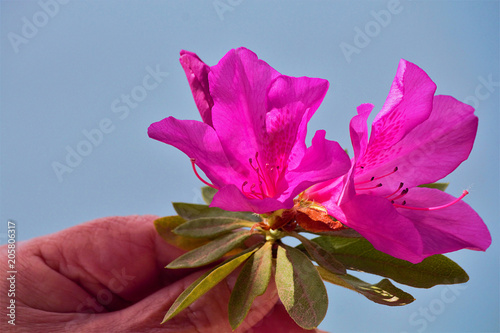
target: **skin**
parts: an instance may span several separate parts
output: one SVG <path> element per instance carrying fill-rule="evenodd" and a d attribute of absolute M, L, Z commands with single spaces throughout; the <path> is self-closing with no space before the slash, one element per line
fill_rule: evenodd
<path fill-rule="evenodd" d="M 16 276 L 15 284 L 16 326 L 9 325 L 5 316 L 0 323 L 0 331 L 33 332 L 186 332 L 232 332 L 228 321 L 227 306 L 238 272 L 234 272 L 227 278 L 168 322 L 160 326 L 164 315 L 179 294 L 207 269 L 168 270 L 163 267 L 184 252 L 157 236 L 153 223 L 157 215 L 113 217 L 103 218 L 78 225 L 56 233 L 16 244 Z M 306 331 L 295 324 L 279 301 L 274 283 L 272 280 L 265 294 L 256 298 L 245 320 L 235 332 L 322 332 L 318 330 Z M 3 272 L 7 272 L 7 245 L 2 245 L 0 252 L 2 257 L 0 265 Z M 5 278 L 0 281 L 3 292 L 9 291 L 9 281 Z M 10 298 L 2 297 L 1 306 L 4 314 Z"/>

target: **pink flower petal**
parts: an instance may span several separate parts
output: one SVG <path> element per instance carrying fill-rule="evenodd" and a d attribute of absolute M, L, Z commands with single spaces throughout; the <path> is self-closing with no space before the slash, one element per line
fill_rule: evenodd
<path fill-rule="evenodd" d="M 397 74 L 392 84 L 390 92 L 382 109 L 376 116 L 372 125 L 372 129 L 368 145 L 363 155 L 357 162 L 357 166 L 369 166 L 369 168 L 376 168 L 386 163 L 393 157 L 388 151 L 398 142 L 417 126 L 424 121 L 430 116 L 432 109 L 433 97 L 436 86 L 423 70 L 411 63 L 401 59 L 397 72 Z M 357 170 L 357 176 L 363 175 L 363 170 Z"/>
<path fill-rule="evenodd" d="M 288 190 L 280 197 L 280 201 L 287 197 L 292 199 L 297 195 L 312 185 L 320 182 L 339 177 L 346 173 L 350 167 L 350 161 L 348 156 L 338 143 L 325 139 L 326 132 L 322 130 L 316 132 L 311 145 L 307 150 L 300 164 L 294 169 L 289 171 L 286 175 L 286 179 L 288 183 Z"/>
<path fill-rule="evenodd" d="M 184 70 L 192 92 L 194 100 L 202 118 L 203 122 L 211 126 L 212 126 L 212 119 L 211 110 L 213 105 L 213 101 L 209 91 L 208 73 L 210 72 L 210 67 L 203 62 L 196 54 L 188 51 L 182 50 L 180 53 L 180 62 Z"/>
<path fill-rule="evenodd" d="M 245 170 L 251 170 L 248 160 L 255 157 L 266 130 L 266 106 L 267 90 L 273 79 L 280 74 L 263 61 L 258 59 L 257 55 L 247 49 L 241 48 L 229 52 L 222 58 L 216 66 L 212 66 L 209 75 L 210 92 L 214 101 L 214 105 L 212 109 L 212 118 L 214 127 L 229 158 L 239 164 L 238 168 Z"/>
<path fill-rule="evenodd" d="M 373 122 L 371 139 L 370 144 L 372 149 L 383 149 L 397 142 L 415 127 L 429 117 L 432 107 L 433 98 L 436 88 L 435 84 L 424 71 L 414 64 L 403 59 L 401 59 L 398 67 L 396 76 L 393 82 L 388 96 L 382 110 L 378 113 Z"/>
<path fill-rule="evenodd" d="M 409 261 L 413 263 L 417 263 L 424 259 L 422 252 L 423 248 L 421 236 L 414 224 L 410 219 L 398 213 L 390 201 L 384 198 L 370 195 L 357 195 L 341 206 L 346 218 L 345 224 L 359 232 L 364 237 L 378 250 L 388 254 L 394 257 Z"/>
<path fill-rule="evenodd" d="M 486 226 L 480 217 L 467 203 L 462 200 L 448 207 L 431 211 L 414 210 L 406 208 L 396 208 L 399 213 L 412 221 L 419 232 L 421 236 L 423 244 L 423 255 L 427 256 L 435 254 L 446 253 L 466 248 L 468 249 L 485 251 L 491 245 L 491 236 Z M 412 207 L 427 207 L 445 205 L 453 202 L 456 198 L 446 193 L 436 189 L 424 188 L 412 188 L 404 198 L 407 201 L 406 206 Z"/>
<path fill-rule="evenodd" d="M 152 138 L 163 142 L 173 146 L 184 152 L 190 158 L 196 158 L 196 164 L 217 187 L 222 187 L 225 183 L 232 182 L 238 182 L 242 183 L 244 179 L 232 169 L 213 128 L 206 124 L 198 121 L 190 120 L 178 120 L 172 117 L 168 117 L 158 122 L 151 124 L 148 130 L 148 135 Z"/>
<path fill-rule="evenodd" d="M 491 236 L 485 224 L 476 212 L 464 202 L 460 201 L 446 208 L 428 211 L 411 209 L 411 207 L 429 208 L 452 203 L 456 198 L 437 189 L 421 188 L 412 188 L 404 198 L 407 208 L 395 208 L 388 199 L 382 197 L 367 195 L 357 195 L 349 201 L 341 206 L 346 218 L 345 224 L 359 232 L 379 250 L 395 257 L 415 263 L 419 262 L 431 255 L 456 251 L 461 249 L 486 250 L 491 243 Z"/>
<path fill-rule="evenodd" d="M 380 180 L 384 185 L 373 192 L 383 196 L 397 189 L 400 183 L 404 181 L 404 187 L 412 187 L 422 184 L 438 181 L 456 169 L 469 155 L 473 145 L 477 129 L 478 120 L 474 114 L 474 109 L 468 105 L 460 102 L 450 96 L 435 96 L 431 116 L 409 133 L 398 143 L 386 150 L 378 152 L 386 159 L 385 163 L 379 164 L 375 167 L 366 167 L 363 177 L 357 176 L 355 182 L 361 182 L 370 177 L 389 174 L 397 167 L 398 171 Z"/>
<path fill-rule="evenodd" d="M 279 76 L 274 79 L 269 88 L 267 95 L 267 105 L 266 126 L 267 138 L 262 144 L 261 150 L 267 153 L 269 161 L 281 158 L 286 158 L 289 169 L 293 169 L 301 162 L 306 150 L 305 140 L 307 132 L 307 124 L 323 100 L 329 86 L 328 81 L 321 79 L 302 77 L 297 78 L 286 76 Z"/>
<path fill-rule="evenodd" d="M 357 109 L 358 115 L 351 118 L 350 127 L 351 139 L 355 156 L 352 161 L 351 167 L 348 172 L 343 176 L 313 185 L 313 186 L 305 191 L 307 199 L 318 203 L 324 206 L 330 215 L 334 217 L 341 222 L 345 222 L 345 215 L 339 205 L 344 202 L 350 200 L 351 197 L 355 195 L 354 184 L 353 180 L 356 160 L 364 154 L 368 140 L 367 119 L 373 108 L 373 104 L 362 104 Z"/>
<path fill-rule="evenodd" d="M 350 124 L 350 134 L 354 152 L 354 157 L 356 161 L 360 159 L 364 154 L 367 148 L 368 140 L 368 135 L 367 120 L 373 108 L 373 104 L 366 103 L 358 106 L 357 110 L 358 114 L 351 119 Z"/>

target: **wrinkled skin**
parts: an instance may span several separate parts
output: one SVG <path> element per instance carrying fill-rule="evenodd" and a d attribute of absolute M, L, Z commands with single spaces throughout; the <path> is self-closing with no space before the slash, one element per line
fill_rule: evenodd
<path fill-rule="evenodd" d="M 230 293 L 236 279 L 236 272 L 214 288 L 166 324 L 160 325 L 164 315 L 177 296 L 207 269 L 179 270 L 168 270 L 163 267 L 184 252 L 163 241 L 156 233 L 153 223 L 157 216 L 143 216 L 111 217 L 94 220 L 53 234 L 18 243 L 16 249 L 16 326 L 9 325 L 5 317 L 8 298 L 2 297 L 2 306 L 4 317 L 0 324 L 0 331 L 33 332 L 165 332 L 232 332 L 228 322 L 227 306 Z M 307 332 L 295 324 L 279 301 L 275 287 L 272 281 L 265 294 L 257 298 L 245 321 L 236 332 Z M 7 245 L 2 245 L 2 271 L 7 272 Z M 8 290 L 7 279 L 1 279 L 1 286 L 4 291 Z"/>

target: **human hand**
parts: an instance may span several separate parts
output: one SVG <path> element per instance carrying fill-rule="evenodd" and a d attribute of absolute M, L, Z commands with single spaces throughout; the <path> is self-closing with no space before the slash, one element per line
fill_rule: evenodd
<path fill-rule="evenodd" d="M 237 276 L 235 272 L 164 325 L 160 325 L 164 315 L 179 294 L 207 269 L 194 269 L 172 270 L 163 267 L 183 253 L 181 249 L 166 243 L 156 232 L 153 222 L 158 216 L 147 216 L 109 217 L 95 220 L 49 235 L 18 243 L 16 249 L 16 326 L 9 325 L 4 315 L 1 324 L 1 331 L 12 330 L 23 332 L 159 332 L 214 332 L 219 333 L 232 332 L 228 319 L 227 304 Z M 318 330 L 306 331 L 295 324 L 279 301 L 273 279 L 264 295 L 256 298 L 247 318 L 235 332 L 321 332 Z M 7 244 L 1 247 L 3 273 L 7 271 Z M 1 279 L 2 290 L 7 290 L 8 279 Z M 8 299 L 3 298 L 2 307 L 5 311 Z"/>

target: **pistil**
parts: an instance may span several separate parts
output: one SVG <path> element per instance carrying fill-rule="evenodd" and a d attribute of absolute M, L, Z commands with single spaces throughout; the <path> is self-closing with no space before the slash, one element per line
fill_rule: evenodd
<path fill-rule="evenodd" d="M 203 179 L 201 177 L 198 173 L 196 169 L 196 168 L 195 164 L 196 160 L 195 158 L 190 158 L 191 164 L 192 162 L 192 167 L 195 174 L 198 178 L 201 181 L 206 185 L 213 188 L 218 190 L 218 187 L 210 183 L 209 183 Z"/>
<path fill-rule="evenodd" d="M 447 204 L 442 205 L 433 207 L 413 207 L 405 205 L 393 204 L 394 206 L 398 208 L 402 208 L 414 210 L 431 211 L 437 210 L 441 209 L 446 208 L 455 204 L 462 200 L 465 196 L 469 194 L 468 190 L 464 190 L 461 196 L 456 199 L 453 201 Z"/>

